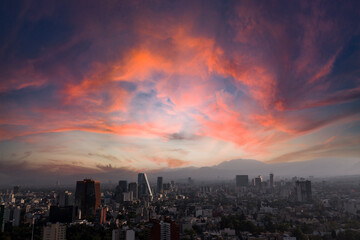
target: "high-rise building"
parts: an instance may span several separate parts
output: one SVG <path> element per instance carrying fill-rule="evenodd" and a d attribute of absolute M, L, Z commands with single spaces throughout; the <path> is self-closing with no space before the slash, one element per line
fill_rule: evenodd
<path fill-rule="evenodd" d="M 122 192 L 127 192 L 128 190 L 128 185 L 126 180 L 120 180 L 118 183 L 118 189 Z"/>
<path fill-rule="evenodd" d="M 123 180 L 121 180 L 118 182 L 118 186 L 116 188 L 115 193 L 115 197 L 117 201 L 123 201 L 123 194 L 128 191 L 128 186 L 127 181 Z"/>
<path fill-rule="evenodd" d="M 131 184 L 130 182 L 128 188 L 129 192 L 132 192 L 133 198 L 134 199 L 136 200 L 138 197 L 138 184 L 136 182 L 132 182 Z"/>
<path fill-rule="evenodd" d="M 145 239 L 157 240 L 161 240 L 161 228 L 160 221 L 155 219 L 151 219 L 148 223 L 145 224 L 144 235 L 145 235 Z"/>
<path fill-rule="evenodd" d="M 263 179 L 261 175 L 260 175 L 254 179 L 254 183 L 255 187 L 259 188 L 263 187 L 262 186 Z"/>
<path fill-rule="evenodd" d="M 101 225 L 106 223 L 106 218 L 107 208 L 103 207 L 100 207 L 96 209 L 96 215 L 95 219 L 97 223 Z"/>
<path fill-rule="evenodd" d="M 138 176 L 138 196 L 140 199 L 143 198 L 152 198 L 152 193 L 149 182 L 147 178 L 147 177 L 146 173 L 139 173 Z"/>
<path fill-rule="evenodd" d="M 158 177 L 157 180 L 157 190 L 156 188 L 157 193 L 163 193 L 163 177 Z"/>
<path fill-rule="evenodd" d="M 61 190 L 63 191 L 59 191 L 58 198 L 59 199 L 58 202 L 59 206 L 62 207 L 73 205 L 73 201 L 72 197 L 73 197 L 70 192 L 66 190 L 67 191 Z"/>
<path fill-rule="evenodd" d="M 54 223 L 56 224 L 51 224 L 43 227 L 43 240 L 66 240 L 66 226 L 62 224 L 58 223 Z"/>
<path fill-rule="evenodd" d="M 236 175 L 236 187 L 244 187 L 248 186 L 248 181 L 249 183 L 248 176 L 249 175 Z"/>
<path fill-rule="evenodd" d="M 13 221 L 12 226 L 20 226 L 22 218 L 23 218 L 24 210 L 21 209 L 20 206 L 18 206 L 13 209 Z"/>
<path fill-rule="evenodd" d="M 124 192 L 123 195 L 122 201 L 124 202 L 128 202 L 133 201 L 134 197 L 133 199 L 133 192 L 129 191 L 130 192 Z"/>
<path fill-rule="evenodd" d="M 161 228 L 160 233 L 160 240 L 171 240 L 171 224 L 169 222 L 161 221 L 160 224 Z"/>
<path fill-rule="evenodd" d="M 312 196 L 311 181 L 307 181 L 309 180 L 305 181 L 296 181 L 296 188 L 295 186 L 296 192 L 296 200 L 300 202 L 308 202 L 312 200 Z"/>
<path fill-rule="evenodd" d="M 91 179 L 85 179 L 82 181 L 77 181 L 75 196 L 75 205 L 78 206 L 81 211 L 81 216 L 83 217 L 94 216 L 96 212 L 96 209 L 100 206 L 101 202 L 100 183 L 99 181 L 95 181 Z"/>
<path fill-rule="evenodd" d="M 274 174 L 272 173 L 270 173 L 270 188 L 273 188 L 274 186 Z"/>
<path fill-rule="evenodd" d="M 179 240 L 180 238 L 180 232 L 178 224 L 174 221 L 167 217 L 167 218 L 159 224 L 161 224 L 161 240 Z"/>

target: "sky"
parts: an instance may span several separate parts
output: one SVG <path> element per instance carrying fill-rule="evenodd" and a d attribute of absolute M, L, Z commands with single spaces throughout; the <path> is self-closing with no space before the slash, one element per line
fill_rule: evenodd
<path fill-rule="evenodd" d="M 39 173 L 64 174 L 105 172 L 114 169 L 141 171 L 172 168 L 209 166 L 233 159 L 254 159 L 269 163 L 304 161 L 320 158 L 353 159 L 359 162 L 360 154 L 360 1 L 118 1 L 114 0 L 94 1 L 30 1 L 4 0 L 0 5 L 0 178 L 33 170 Z"/>

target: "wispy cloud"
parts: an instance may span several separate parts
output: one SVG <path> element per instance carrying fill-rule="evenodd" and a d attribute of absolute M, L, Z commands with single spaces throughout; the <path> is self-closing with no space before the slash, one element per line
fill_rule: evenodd
<path fill-rule="evenodd" d="M 141 160 L 151 167 L 177 167 L 195 164 L 201 160 L 199 149 L 210 152 L 218 148 L 216 161 L 227 154 L 285 161 L 286 157 L 274 158 L 279 155 L 288 156 L 305 155 L 287 142 L 312 134 L 326 135 L 324 128 L 338 124 L 344 127 L 347 122 L 356 122 L 358 118 L 360 94 L 359 63 L 360 47 L 358 43 L 359 27 L 353 22 L 360 22 L 358 11 L 360 5 L 355 1 L 346 3 L 293 2 L 277 4 L 266 2 L 168 2 L 106 1 L 100 5 L 97 1 L 57 2 L 45 1 L 39 4 L 21 2 L 18 8 L 4 6 L 10 19 L 2 31 L 5 38 L 0 41 L 0 52 L 4 57 L 0 62 L 0 150 L 21 143 L 34 150 L 33 155 L 40 153 L 40 162 L 46 163 L 51 156 L 64 154 L 65 151 L 42 151 L 55 132 L 71 137 L 74 132 L 91 133 L 91 139 L 73 139 L 73 145 L 65 148 L 71 154 L 85 156 L 87 161 L 109 161 L 112 165 L 130 158 L 135 168 L 142 168 Z M 152 155 L 149 150 L 121 148 L 121 157 L 111 152 L 93 150 L 94 142 L 105 147 L 114 137 L 130 140 L 153 149 Z M 340 153 L 341 148 L 331 143 L 324 156 L 333 150 Z M 284 145 L 280 153 L 273 153 L 269 150 Z M 317 155 L 315 151 L 309 150 L 306 158 Z M 16 157 L 26 158 L 20 149 Z M 86 150 L 82 141 L 91 142 Z M 39 135 L 45 136 L 40 140 L 33 140 Z M 193 159 L 182 159 L 191 155 Z"/>

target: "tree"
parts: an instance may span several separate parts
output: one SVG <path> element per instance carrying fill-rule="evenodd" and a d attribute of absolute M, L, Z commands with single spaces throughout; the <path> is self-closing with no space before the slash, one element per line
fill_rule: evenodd
<path fill-rule="evenodd" d="M 306 240 L 308 239 L 306 235 L 302 232 L 300 228 L 296 228 L 293 233 L 293 234 L 296 238 L 298 240 Z"/>
<path fill-rule="evenodd" d="M 190 236 L 191 239 L 194 239 L 196 235 L 196 234 L 195 230 L 191 228 L 192 229 L 185 229 L 184 232 L 185 234 Z"/>

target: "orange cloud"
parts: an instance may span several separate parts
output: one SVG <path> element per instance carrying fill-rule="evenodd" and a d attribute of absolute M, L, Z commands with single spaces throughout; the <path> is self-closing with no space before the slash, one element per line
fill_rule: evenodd
<path fill-rule="evenodd" d="M 165 158 L 153 157 L 155 158 L 151 158 L 151 161 L 159 165 L 165 164 L 168 166 L 166 167 L 173 168 L 181 167 L 191 164 L 189 163 L 191 162 L 182 160 L 171 158 Z"/>

